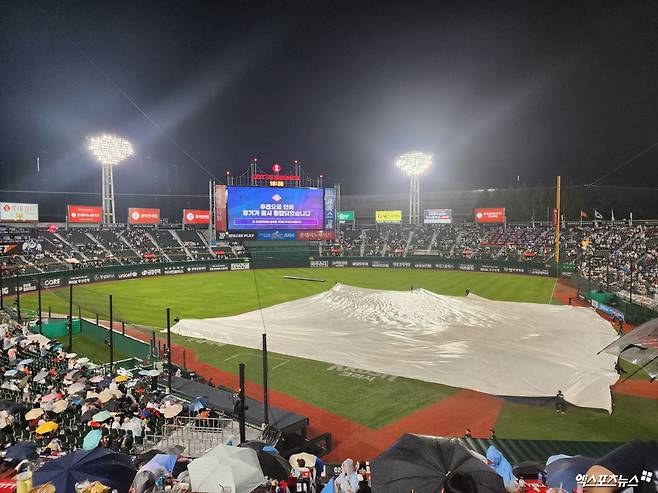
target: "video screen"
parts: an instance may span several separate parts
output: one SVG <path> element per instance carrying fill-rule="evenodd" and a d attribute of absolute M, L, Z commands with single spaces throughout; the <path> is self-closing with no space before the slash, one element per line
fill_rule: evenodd
<path fill-rule="evenodd" d="M 301 188 L 238 187 L 227 187 L 228 230 L 286 229 L 293 230 L 322 230 L 324 225 L 323 202 L 323 189 Z"/>

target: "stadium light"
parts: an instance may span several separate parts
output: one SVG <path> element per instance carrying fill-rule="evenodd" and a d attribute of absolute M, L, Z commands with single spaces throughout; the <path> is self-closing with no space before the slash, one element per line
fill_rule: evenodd
<path fill-rule="evenodd" d="M 419 176 L 431 166 L 432 162 L 432 156 L 428 154 L 418 151 L 411 151 L 400 156 L 396 162 L 396 166 L 410 176 L 410 197 L 409 220 L 409 224 L 418 224 L 419 220 L 419 207 L 420 203 L 419 182 Z"/>
<path fill-rule="evenodd" d="M 432 156 L 428 154 L 418 151 L 413 151 L 401 155 L 396 162 L 396 166 L 410 176 L 420 175 L 430 167 L 432 163 Z"/>
<path fill-rule="evenodd" d="M 88 148 L 96 159 L 102 166 L 102 202 L 103 224 L 116 223 L 113 178 L 113 167 L 129 158 L 135 153 L 132 144 L 128 141 L 117 136 L 109 134 L 102 134 L 88 139 Z"/>
<path fill-rule="evenodd" d="M 129 141 L 113 135 L 103 134 L 102 135 L 89 138 L 89 149 L 97 160 L 101 163 L 107 165 L 115 165 L 125 160 L 134 154 L 134 150 L 132 145 Z"/>

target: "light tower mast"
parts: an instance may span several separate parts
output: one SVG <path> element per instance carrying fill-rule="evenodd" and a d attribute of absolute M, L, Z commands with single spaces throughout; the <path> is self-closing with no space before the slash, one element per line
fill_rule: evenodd
<path fill-rule="evenodd" d="M 102 166 L 102 220 L 103 224 L 112 224 L 116 222 L 114 191 L 113 174 L 113 167 L 125 160 L 134 154 L 132 143 L 113 135 L 103 134 L 102 135 L 89 138 L 89 149 Z"/>

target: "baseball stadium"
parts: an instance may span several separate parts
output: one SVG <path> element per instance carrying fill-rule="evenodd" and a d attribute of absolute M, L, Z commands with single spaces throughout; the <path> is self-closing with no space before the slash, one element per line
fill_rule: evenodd
<path fill-rule="evenodd" d="M 8 61 L 0 82 L 5 97 L 0 160 L 0 493 L 645 493 L 658 491 L 658 214 L 656 207 L 655 74 L 647 69 L 656 11 L 638 4 L 615 9 L 529 6 L 504 12 L 444 5 L 405 7 L 314 3 L 314 7 L 250 2 L 185 5 L 164 0 L 155 8 L 146 4 L 46 2 L 0 6 L 0 50 Z"/>

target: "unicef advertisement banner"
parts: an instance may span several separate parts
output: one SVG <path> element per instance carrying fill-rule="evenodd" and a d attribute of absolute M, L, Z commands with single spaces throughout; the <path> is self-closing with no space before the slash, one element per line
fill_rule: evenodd
<path fill-rule="evenodd" d="M 424 224 L 452 224 L 452 209 L 424 209 Z"/>
<path fill-rule="evenodd" d="M 273 231 L 258 231 L 255 239 L 264 241 L 275 240 L 296 240 L 296 233 L 293 231 L 282 231 L 277 230 Z"/>
<path fill-rule="evenodd" d="M 324 192 L 324 230 L 331 230 L 335 229 L 336 211 L 336 192 L 335 188 L 326 188 Z"/>

